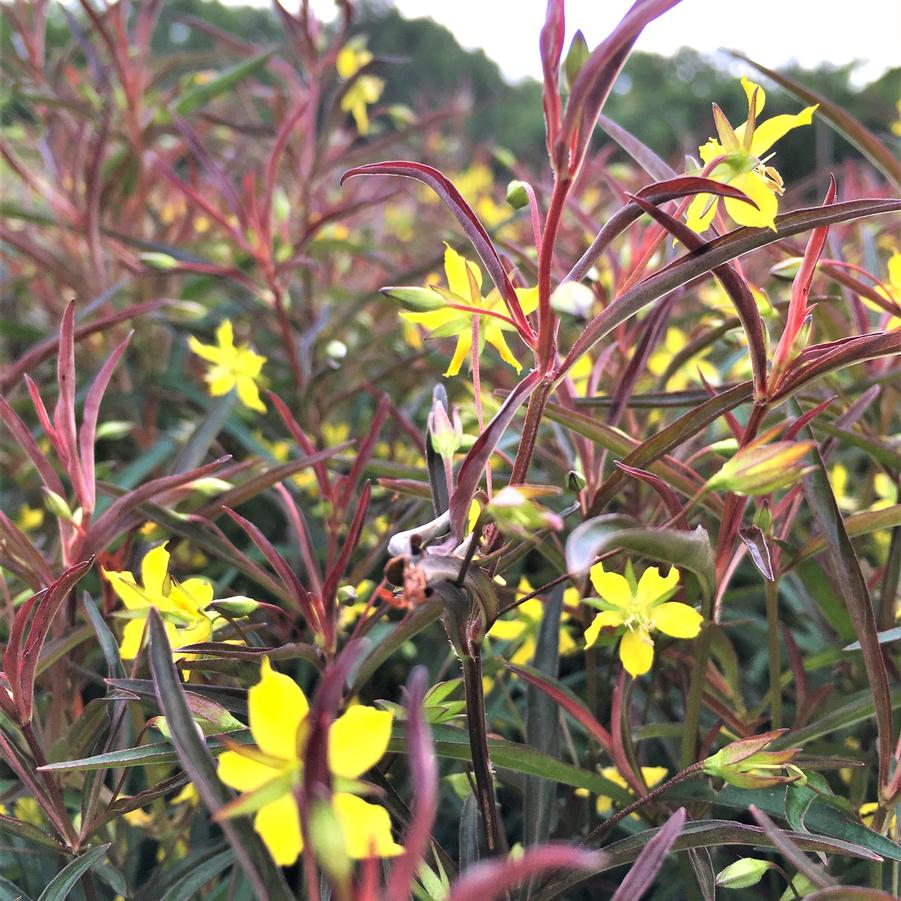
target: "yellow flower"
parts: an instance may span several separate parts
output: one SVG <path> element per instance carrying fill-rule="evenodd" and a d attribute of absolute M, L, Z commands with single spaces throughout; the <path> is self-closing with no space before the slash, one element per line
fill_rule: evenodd
<path fill-rule="evenodd" d="M 506 316 L 506 308 L 497 290 L 493 289 L 486 298 L 481 297 L 482 273 L 479 267 L 455 251 L 450 246 L 446 246 L 444 261 L 448 290 L 438 289 L 447 302 L 486 310 Z M 457 375 L 472 349 L 472 323 L 473 313 L 446 306 L 427 312 L 402 312 L 401 318 L 430 330 L 434 337 L 458 336 L 454 355 L 444 375 L 449 376 Z M 515 331 L 515 326 L 494 316 L 480 315 L 479 329 L 480 353 L 486 342 L 494 347 L 502 358 L 518 372 L 522 369 L 506 342 L 504 331 Z M 515 289 L 526 316 L 537 308 L 537 289 Z"/>
<path fill-rule="evenodd" d="M 651 633 L 656 630 L 673 637 L 686 639 L 697 637 L 703 619 L 695 609 L 684 603 L 667 601 L 674 592 L 679 580 L 679 571 L 672 566 L 666 577 L 661 577 L 658 567 L 648 567 L 643 573 L 638 583 L 619 574 L 605 572 L 600 561 L 590 569 L 590 580 L 601 600 L 587 599 L 586 603 L 601 609 L 585 633 L 586 647 L 592 647 L 597 641 L 603 628 L 625 627 L 620 644 L 620 658 L 627 672 L 634 677 L 647 673 L 653 664 L 654 645 Z"/>
<path fill-rule="evenodd" d="M 509 642 L 520 645 L 509 659 L 515 665 L 529 665 L 534 657 L 539 629 L 544 615 L 544 603 L 537 597 L 522 602 L 513 612 L 510 618 L 497 620 L 488 632 L 489 637 L 497 640 Z M 568 654 L 579 647 L 564 624 L 570 617 L 565 605 L 561 618 L 559 648 L 560 654 Z M 527 579 L 521 578 L 516 593 L 521 596 L 531 594 L 534 590 Z M 578 602 L 578 592 L 571 588 L 566 591 L 571 594 L 569 598 L 564 596 L 565 602 L 573 600 L 572 594 L 576 595 L 573 602 Z"/>
<path fill-rule="evenodd" d="M 766 97 L 762 88 L 743 76 L 742 84 L 748 99 L 748 120 L 736 129 L 732 127 L 719 107 L 714 104 L 714 116 L 719 140 L 711 138 L 699 150 L 704 166 L 715 164 L 708 178 L 739 189 L 757 204 L 758 209 L 738 199 L 724 198 L 725 211 L 739 225 L 775 229 L 775 217 L 778 211 L 778 198 L 784 191 L 782 179 L 777 170 L 766 164 L 771 156 L 766 152 L 788 132 L 798 127 L 811 124 L 816 105 L 807 107 L 796 115 L 778 115 L 758 124 L 757 119 L 764 107 Z M 709 227 L 717 210 L 719 197 L 701 194 L 695 197 L 687 208 L 687 225 L 700 233 Z"/>
<path fill-rule="evenodd" d="M 709 348 L 692 357 L 670 376 L 663 388 L 673 391 L 685 390 L 689 385 L 697 384 L 698 371 L 708 383 L 715 385 L 721 383 L 718 369 L 705 357 L 711 352 Z M 668 327 L 664 341 L 653 352 L 648 361 L 648 370 L 656 377 L 662 376 L 672 360 L 688 343 L 688 338 L 678 327 Z"/>
<path fill-rule="evenodd" d="M 858 813 L 863 824 L 870 828 L 872 828 L 874 818 L 879 806 L 877 802 L 866 802 L 858 807 Z M 893 812 L 889 817 L 887 821 L 884 834 L 892 835 L 896 827 L 896 816 Z"/>
<path fill-rule="evenodd" d="M 24 504 L 19 507 L 15 522 L 16 525 L 21 531 L 26 532 L 39 528 L 43 523 L 44 519 L 44 510 L 40 508 L 33 508 L 26 504 Z"/>
<path fill-rule="evenodd" d="M 376 103 L 381 96 L 385 82 L 374 76 L 365 74 L 357 77 L 343 94 L 340 105 L 342 110 L 351 114 L 354 119 L 358 132 L 362 135 L 368 134 L 369 126 L 367 106 Z M 361 69 L 372 61 L 372 54 L 365 47 L 363 40 L 358 37 L 348 42 L 340 51 L 336 60 L 336 68 L 341 79 L 345 81 L 354 78 Z"/>
<path fill-rule="evenodd" d="M 175 648 L 211 640 L 216 627 L 228 623 L 217 614 L 204 612 L 214 598 L 213 585 L 205 579 L 195 577 L 176 583 L 169 575 L 170 555 L 164 543 L 147 552 L 141 562 L 141 581 L 139 585 L 132 572 L 101 570 L 126 608 L 128 620 L 125 626 L 120 647 L 120 655 L 124 661 L 137 658 L 150 609 L 155 607 L 160 614 L 171 646 Z M 188 655 L 176 654 L 173 659 L 183 659 Z M 233 598 L 229 600 L 251 600 L 244 598 Z"/>
<path fill-rule="evenodd" d="M 267 361 L 265 357 L 254 352 L 246 345 L 235 346 L 234 341 L 233 326 L 230 320 L 224 320 L 216 330 L 217 345 L 208 345 L 200 343 L 193 335 L 189 339 L 189 345 L 193 353 L 213 364 L 205 376 L 211 396 L 223 396 L 235 388 L 239 399 L 245 406 L 258 412 L 265 412 L 266 408 L 260 398 L 257 383 L 263 364 Z"/>
<path fill-rule="evenodd" d="M 658 784 L 668 775 L 668 768 L 656 766 L 643 767 L 641 769 L 642 778 L 649 790 Z M 615 766 L 602 768 L 601 774 L 604 778 L 632 793 L 631 788 Z M 612 811 L 613 801 L 609 797 L 599 796 L 596 802 L 596 809 L 598 814 L 605 817 Z M 634 813 L 632 817 L 638 819 Z"/>
<path fill-rule="evenodd" d="M 299 812 L 292 790 L 302 779 L 302 751 L 307 732 L 308 701 L 301 689 L 287 676 L 273 670 L 268 659 L 264 657 L 259 680 L 248 692 L 249 726 L 257 747 L 238 746 L 220 755 L 217 774 L 225 784 L 245 793 L 259 792 L 261 804 L 255 812 L 254 827 L 264 841 L 277 864 L 284 867 L 293 864 L 303 849 Z M 353 706 L 332 724 L 328 738 L 329 769 L 340 783 L 356 780 L 379 760 L 385 752 L 391 733 L 392 713 L 365 706 Z M 332 796 L 333 811 L 342 831 L 347 855 L 353 859 L 394 856 L 404 851 L 393 839 L 388 811 L 343 789 Z"/>

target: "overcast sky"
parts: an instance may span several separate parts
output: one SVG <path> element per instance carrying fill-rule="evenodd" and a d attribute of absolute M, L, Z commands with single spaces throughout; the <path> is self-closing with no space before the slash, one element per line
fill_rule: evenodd
<path fill-rule="evenodd" d="M 901 62 L 901 0 L 693 0 L 684 1 L 647 27 L 639 39 L 637 48 L 668 55 L 683 45 L 708 53 L 721 48 L 737 49 L 765 65 L 776 67 L 794 61 L 808 67 L 827 62 L 837 65 L 860 59 L 855 81 L 868 81 Z M 541 76 L 536 43 L 546 7 L 545 0 L 395 0 L 397 8 L 407 17 L 429 16 L 451 30 L 461 45 L 469 49 L 481 48 L 495 61 L 509 80 Z M 581 28 L 592 48 L 613 28 L 630 4 L 630 0 L 568 0 L 566 4 L 567 32 Z M 335 9 L 333 0 L 311 0 L 318 15 L 330 19 Z M 268 0 L 250 0 L 256 7 L 269 5 Z M 294 0 L 285 0 L 289 9 L 295 6 Z M 234 6 L 242 0 L 225 0 Z"/>

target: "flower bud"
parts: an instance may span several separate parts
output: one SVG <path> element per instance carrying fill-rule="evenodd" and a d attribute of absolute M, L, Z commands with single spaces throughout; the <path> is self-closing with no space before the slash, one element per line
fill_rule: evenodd
<path fill-rule="evenodd" d="M 581 30 L 577 30 L 574 34 L 568 51 L 563 64 L 563 68 L 568 89 L 571 91 L 574 83 L 590 54 L 590 50 L 586 40 Z"/>
<path fill-rule="evenodd" d="M 260 606 L 258 601 L 245 596 L 232 596 L 227 598 L 215 600 L 208 605 L 204 610 L 218 612 L 230 617 L 244 617 L 253 614 Z"/>
<path fill-rule="evenodd" d="M 589 317 L 595 303 L 595 295 L 589 287 L 581 283 L 571 281 L 561 284 L 553 293 L 550 300 L 551 307 L 555 312 L 573 316 L 579 319 L 585 319 Z"/>
<path fill-rule="evenodd" d="M 413 312 L 429 312 L 441 309 L 446 305 L 444 299 L 437 293 L 427 288 L 411 286 L 391 286 L 380 289 L 380 293 L 401 303 L 404 308 Z"/>
<path fill-rule="evenodd" d="M 804 467 L 803 458 L 816 446 L 814 441 L 778 441 L 764 445 L 752 444 L 740 449 L 707 483 L 707 489 L 731 491 L 743 495 L 761 495 L 796 484 L 804 475 L 811 471 L 811 467 Z"/>
<path fill-rule="evenodd" d="M 545 494 L 554 493 L 552 489 L 521 485 L 519 486 L 506 486 L 498 492 L 486 506 L 486 510 L 493 518 L 499 530 L 503 533 L 510 533 L 523 537 L 527 537 L 538 529 L 549 528 L 557 530 L 564 528 L 562 520 L 557 514 L 535 502 L 532 498 Z"/>
<path fill-rule="evenodd" d="M 446 461 L 450 461 L 463 442 L 463 430 L 458 408 L 454 408 L 450 418 L 443 400 L 436 397 L 433 401 L 432 407 L 427 420 L 427 425 L 432 447 L 439 456 Z"/>
<path fill-rule="evenodd" d="M 704 761 L 703 770 L 705 774 L 740 788 L 765 788 L 797 781 L 803 774 L 800 769 L 789 763 L 802 749 L 798 747 L 774 751 L 763 750 L 786 730 L 776 730 L 731 743 Z"/>
<path fill-rule="evenodd" d="M 763 859 L 747 858 L 741 858 L 725 868 L 716 875 L 715 883 L 717 887 L 728 889 L 739 889 L 751 887 L 759 883 L 765 873 L 774 866 L 772 862 Z"/>
<path fill-rule="evenodd" d="M 72 511 L 65 499 L 58 494 L 47 488 L 43 488 L 44 496 L 44 504 L 49 512 L 58 518 L 67 521 L 74 521 L 74 516 Z"/>
<path fill-rule="evenodd" d="M 171 255 L 160 252 L 145 252 L 139 254 L 139 258 L 150 268 L 164 271 L 168 271 L 179 267 L 179 261 Z"/>
<path fill-rule="evenodd" d="M 526 207 L 529 203 L 528 193 L 524 182 L 517 180 L 513 180 L 508 184 L 506 194 L 506 202 L 514 209 L 521 209 Z"/>

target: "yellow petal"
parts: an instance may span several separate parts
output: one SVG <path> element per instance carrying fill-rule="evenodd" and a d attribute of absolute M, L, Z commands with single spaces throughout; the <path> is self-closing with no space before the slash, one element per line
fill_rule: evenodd
<path fill-rule="evenodd" d="M 530 636 L 517 650 L 510 659 L 510 662 L 519 666 L 530 664 L 534 656 L 536 649 L 536 640 L 534 636 Z"/>
<path fill-rule="evenodd" d="M 666 767 L 652 766 L 645 766 L 641 768 L 642 776 L 647 787 L 652 788 L 661 782 L 668 774 L 668 770 Z"/>
<path fill-rule="evenodd" d="M 239 376 L 236 381 L 237 393 L 240 400 L 245 406 L 258 412 L 265 413 L 266 407 L 260 397 L 258 388 L 254 380 L 248 376 Z"/>
<path fill-rule="evenodd" d="M 235 377 L 231 369 L 226 367 L 217 365 L 212 368 L 206 375 L 209 391 L 212 396 L 217 397 L 225 395 L 235 387 Z"/>
<path fill-rule="evenodd" d="M 348 793 L 337 793 L 332 797 L 335 814 L 343 830 L 346 850 L 351 859 L 364 859 L 372 856 L 379 857 L 397 856 L 405 850 L 395 842 L 391 834 L 391 825 L 389 815 L 385 809 Z"/>
<path fill-rule="evenodd" d="M 132 660 L 136 658 L 141 648 L 146 622 L 146 618 L 128 620 L 125 625 L 119 650 L 120 656 L 123 660 Z"/>
<path fill-rule="evenodd" d="M 793 129 L 811 124 L 814 113 L 818 105 L 812 105 L 793 115 L 789 114 L 775 116 L 757 125 L 751 143 L 750 152 L 752 156 L 761 157 L 779 140 L 786 134 Z"/>
<path fill-rule="evenodd" d="M 225 751 L 219 756 L 217 773 L 220 780 L 230 787 L 242 792 L 254 791 L 262 786 L 280 774 L 281 770 L 269 766 L 257 760 L 234 751 Z"/>
<path fill-rule="evenodd" d="M 635 598 L 638 605 L 643 609 L 647 609 L 670 593 L 677 586 L 679 579 L 679 571 L 671 565 L 666 577 L 661 577 L 659 567 L 653 566 L 647 568 L 643 573 L 638 583 Z"/>
<path fill-rule="evenodd" d="M 170 597 L 175 605 L 185 612 L 195 615 L 202 610 L 212 602 L 214 594 L 213 585 L 207 580 L 198 576 L 184 580 L 173 587 Z"/>
<path fill-rule="evenodd" d="M 745 202 L 732 198 L 725 198 L 724 202 L 727 213 L 737 224 L 752 227 L 765 227 L 775 230 L 774 218 L 778 211 L 778 200 L 775 192 L 770 186 L 767 180 L 753 170 L 737 176 L 730 184 L 744 193 L 757 204 L 757 209 Z"/>
<path fill-rule="evenodd" d="M 211 363 L 219 363 L 222 359 L 222 352 L 218 347 L 201 343 L 200 341 L 191 335 L 188 340 L 189 347 L 194 354 Z"/>
<path fill-rule="evenodd" d="M 504 620 L 498 619 L 492 626 L 488 633 L 491 638 L 503 641 L 512 641 L 518 639 L 527 628 L 526 624 L 516 619 Z"/>
<path fill-rule="evenodd" d="M 259 834 L 269 850 L 276 864 L 280 866 L 290 866 L 295 862 L 303 849 L 303 845 L 298 808 L 291 793 L 287 793 L 276 800 L 265 805 L 256 813 L 254 823 L 255 831 Z"/>
<path fill-rule="evenodd" d="M 133 575 L 129 572 L 110 571 L 103 569 L 102 572 L 109 582 L 115 593 L 123 602 L 129 610 L 141 610 L 150 607 L 150 601 L 143 590 L 136 585 Z"/>
<path fill-rule="evenodd" d="M 176 629 L 176 633 L 172 640 L 172 645 L 173 649 L 199 643 L 210 641 L 212 638 L 212 623 L 205 617 L 200 617 L 199 619 L 187 627 Z"/>
<path fill-rule="evenodd" d="M 273 670 L 267 657 L 263 657 L 260 681 L 250 688 L 248 694 L 248 707 L 251 732 L 255 741 L 263 752 L 287 761 L 298 759 L 297 735 L 299 727 L 306 717 L 309 709 L 308 701 L 299 686 L 290 678 Z"/>
<path fill-rule="evenodd" d="M 334 775 L 350 779 L 359 777 L 373 766 L 385 753 L 391 734 L 393 713 L 371 707 L 359 705 L 350 708 L 333 723 L 329 731 L 329 768 Z"/>
<path fill-rule="evenodd" d="M 452 247 L 446 245 L 444 259 L 445 273 L 447 278 L 449 290 L 467 303 L 471 303 L 471 292 L 468 269 L 480 290 L 482 283 L 482 276 L 480 268 L 455 251 Z"/>
<path fill-rule="evenodd" d="M 147 592 L 153 595 L 165 595 L 169 593 L 169 587 L 168 571 L 170 560 L 170 555 L 166 548 L 165 543 L 153 548 L 144 555 L 141 565 L 141 577 L 143 585 Z"/>
<path fill-rule="evenodd" d="M 633 677 L 643 675 L 649 671 L 653 663 L 654 649 L 653 641 L 646 631 L 635 629 L 627 629 L 623 636 L 620 647 L 620 658 L 626 671 Z"/>
<path fill-rule="evenodd" d="M 677 638 L 695 638 L 700 631 L 703 618 L 695 609 L 686 604 L 678 602 L 668 602 L 655 607 L 652 614 L 654 627 L 665 634 Z"/>
<path fill-rule="evenodd" d="M 502 360 L 514 368 L 518 374 L 522 370 L 522 366 L 512 353 L 507 343 L 503 332 L 494 322 L 485 326 L 485 340 L 497 350 Z"/>
<path fill-rule="evenodd" d="M 233 327 L 231 321 L 227 319 L 222 321 L 216 330 L 216 337 L 219 347 L 228 350 L 234 349 Z"/>
<path fill-rule="evenodd" d="M 470 329 L 462 332 L 458 335 L 456 348 L 452 359 L 444 373 L 445 377 L 450 377 L 458 374 L 463 363 L 469 354 L 472 346 L 472 335 Z"/>
<path fill-rule="evenodd" d="M 585 647 L 590 648 L 596 643 L 599 637 L 601 629 L 609 627 L 615 628 L 621 626 L 624 621 L 623 615 L 616 611 L 602 611 L 596 615 L 589 627 L 585 632 Z"/>
<path fill-rule="evenodd" d="M 750 110 L 750 103 L 756 92 L 755 115 L 758 117 L 763 110 L 765 105 L 766 96 L 763 88 L 753 82 L 744 75 L 741 80 L 741 84 L 746 94 Z"/>
<path fill-rule="evenodd" d="M 514 290 L 519 301 L 524 314 L 529 315 L 537 309 L 538 305 L 538 286 L 530 288 L 518 288 Z"/>
<path fill-rule="evenodd" d="M 617 573 L 609 573 L 604 570 L 602 563 L 599 562 L 590 568 L 590 580 L 598 596 L 603 600 L 622 610 L 627 609 L 632 601 L 632 592 L 625 577 Z"/>
<path fill-rule="evenodd" d="M 718 199 L 715 195 L 699 194 L 694 197 L 687 208 L 686 223 L 691 229 L 699 233 L 705 231 L 710 225 L 716 213 Z"/>

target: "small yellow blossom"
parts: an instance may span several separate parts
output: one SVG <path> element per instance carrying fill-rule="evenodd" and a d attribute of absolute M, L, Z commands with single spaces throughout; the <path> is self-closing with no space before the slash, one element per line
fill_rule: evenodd
<path fill-rule="evenodd" d="M 17 515 L 15 520 L 15 524 L 21 531 L 26 532 L 39 528 L 43 523 L 44 519 L 44 510 L 40 508 L 33 508 L 26 504 L 24 504 L 19 507 Z"/>
<path fill-rule="evenodd" d="M 619 574 L 605 571 L 602 563 L 598 562 L 590 570 L 591 582 L 600 600 L 589 599 L 585 602 L 601 609 L 585 633 L 586 647 L 592 647 L 597 641 L 603 628 L 616 628 L 625 627 L 620 644 L 619 656 L 626 671 L 634 677 L 647 673 L 653 664 L 654 644 L 651 634 L 655 630 L 676 638 L 689 639 L 698 636 L 703 618 L 695 609 L 686 604 L 668 600 L 675 591 L 679 580 L 679 571 L 673 566 L 664 578 L 657 567 L 648 567 L 637 583 Z"/>
<path fill-rule="evenodd" d="M 204 578 L 194 577 L 178 583 L 169 576 L 170 555 L 164 543 L 147 552 L 141 562 L 141 584 L 130 571 L 101 570 L 127 609 L 127 618 L 120 647 L 120 655 L 124 661 L 137 658 L 150 609 L 155 608 L 160 613 L 170 645 L 175 648 L 211 640 L 216 627 L 227 625 L 227 621 L 216 613 L 205 612 L 214 598 L 213 585 Z M 176 654 L 173 659 L 183 659 L 186 655 Z M 246 598 L 230 598 L 229 600 L 251 600 Z"/>
<path fill-rule="evenodd" d="M 449 302 L 506 315 L 506 308 L 497 290 L 493 289 L 485 299 L 481 296 L 482 274 L 480 268 L 447 245 L 444 260 L 448 286 Z M 404 320 L 420 325 L 433 333 L 433 337 L 458 336 L 454 355 L 444 375 L 449 376 L 457 375 L 472 349 L 472 313 L 445 306 L 428 312 L 404 312 L 400 314 Z M 520 373 L 522 368 L 507 344 L 504 332 L 516 330 L 514 325 L 492 316 L 482 315 L 479 324 L 480 354 L 485 342 L 492 345 L 504 361 Z M 523 311 L 527 315 L 537 309 L 537 289 L 515 289 Z"/>
<path fill-rule="evenodd" d="M 302 780 L 303 748 L 308 728 L 309 702 L 298 685 L 290 678 L 273 670 L 268 658 L 263 658 L 259 682 L 248 693 L 249 726 L 257 748 L 238 745 L 220 755 L 218 776 L 226 785 L 246 793 L 259 792 L 261 802 L 254 816 L 254 827 L 264 841 L 277 864 L 285 867 L 294 863 L 303 849 L 299 812 L 292 789 Z M 331 725 L 328 737 L 329 770 L 340 784 L 356 780 L 383 756 L 389 741 L 393 716 L 391 712 L 358 705 L 350 708 Z M 345 790 L 339 790 L 332 797 L 334 814 L 342 830 L 347 855 L 353 859 L 394 856 L 403 852 L 403 848 L 393 840 L 388 811 Z"/>
<path fill-rule="evenodd" d="M 343 94 L 340 105 L 342 110 L 351 114 L 361 136 L 367 134 L 369 130 L 368 106 L 378 101 L 384 88 L 384 81 L 369 74 L 357 75 L 358 71 L 372 61 L 372 54 L 365 47 L 363 40 L 358 37 L 349 41 L 340 51 L 336 60 L 337 71 L 342 80 L 347 81 L 356 77 Z"/>
<path fill-rule="evenodd" d="M 718 369 L 706 358 L 710 351 L 709 347 L 703 351 L 697 353 L 671 374 L 663 388 L 678 392 L 698 383 L 698 372 L 709 383 L 715 385 L 721 383 Z M 648 370 L 655 376 L 660 377 L 665 373 L 672 360 L 688 343 L 688 337 L 678 327 L 668 327 L 664 341 L 653 352 L 648 361 Z"/>
<path fill-rule="evenodd" d="M 239 400 L 247 407 L 258 412 L 265 412 L 266 408 L 260 397 L 257 383 L 266 357 L 259 355 L 243 344 L 235 346 L 232 321 L 225 319 L 216 330 L 217 345 L 208 345 L 200 343 L 193 335 L 189 339 L 189 345 L 192 352 L 212 364 L 205 377 L 209 387 L 210 394 L 215 397 L 227 394 L 232 390 L 236 389 Z"/>
<path fill-rule="evenodd" d="M 718 106 L 714 106 L 714 116 L 719 140 L 711 138 L 700 149 L 701 158 L 706 167 L 719 160 L 708 175 L 710 179 L 737 188 L 757 204 L 757 208 L 737 199 L 726 197 L 723 201 L 726 212 L 739 225 L 775 229 L 775 217 L 778 211 L 778 197 L 784 193 L 783 182 L 777 170 L 767 164 L 770 148 L 788 132 L 798 127 L 811 124 L 816 105 L 807 107 L 796 115 L 779 115 L 762 122 L 756 121 L 765 105 L 765 93 L 760 86 L 743 77 L 741 82 L 748 99 L 748 120 L 734 130 Z M 720 198 L 702 193 L 694 198 L 687 208 L 687 224 L 695 231 L 702 232 L 710 226 L 716 212 Z"/>
<path fill-rule="evenodd" d="M 641 771 L 642 777 L 648 789 L 655 788 L 668 774 L 667 768 L 658 766 L 642 766 Z M 633 791 L 614 765 L 602 769 L 601 774 L 605 779 L 618 785 L 631 794 Z M 603 796 L 599 796 L 596 801 L 596 809 L 598 814 L 603 817 L 609 815 L 613 808 L 613 802 L 611 798 Z M 632 816 L 637 819 L 637 815 Z"/>
<path fill-rule="evenodd" d="M 516 607 L 509 618 L 499 619 L 494 623 L 488 633 L 490 638 L 518 645 L 517 649 L 509 659 L 515 665 L 531 665 L 536 650 L 538 633 L 544 614 L 544 603 L 537 597 L 523 602 Z M 579 602 L 577 589 L 567 589 L 569 597 L 564 596 L 565 605 L 561 618 L 559 648 L 560 655 L 577 650 L 578 646 L 564 623 L 571 618 L 565 602 Z M 531 594 L 534 589 L 526 578 L 521 578 L 517 590 L 519 596 Z"/>

